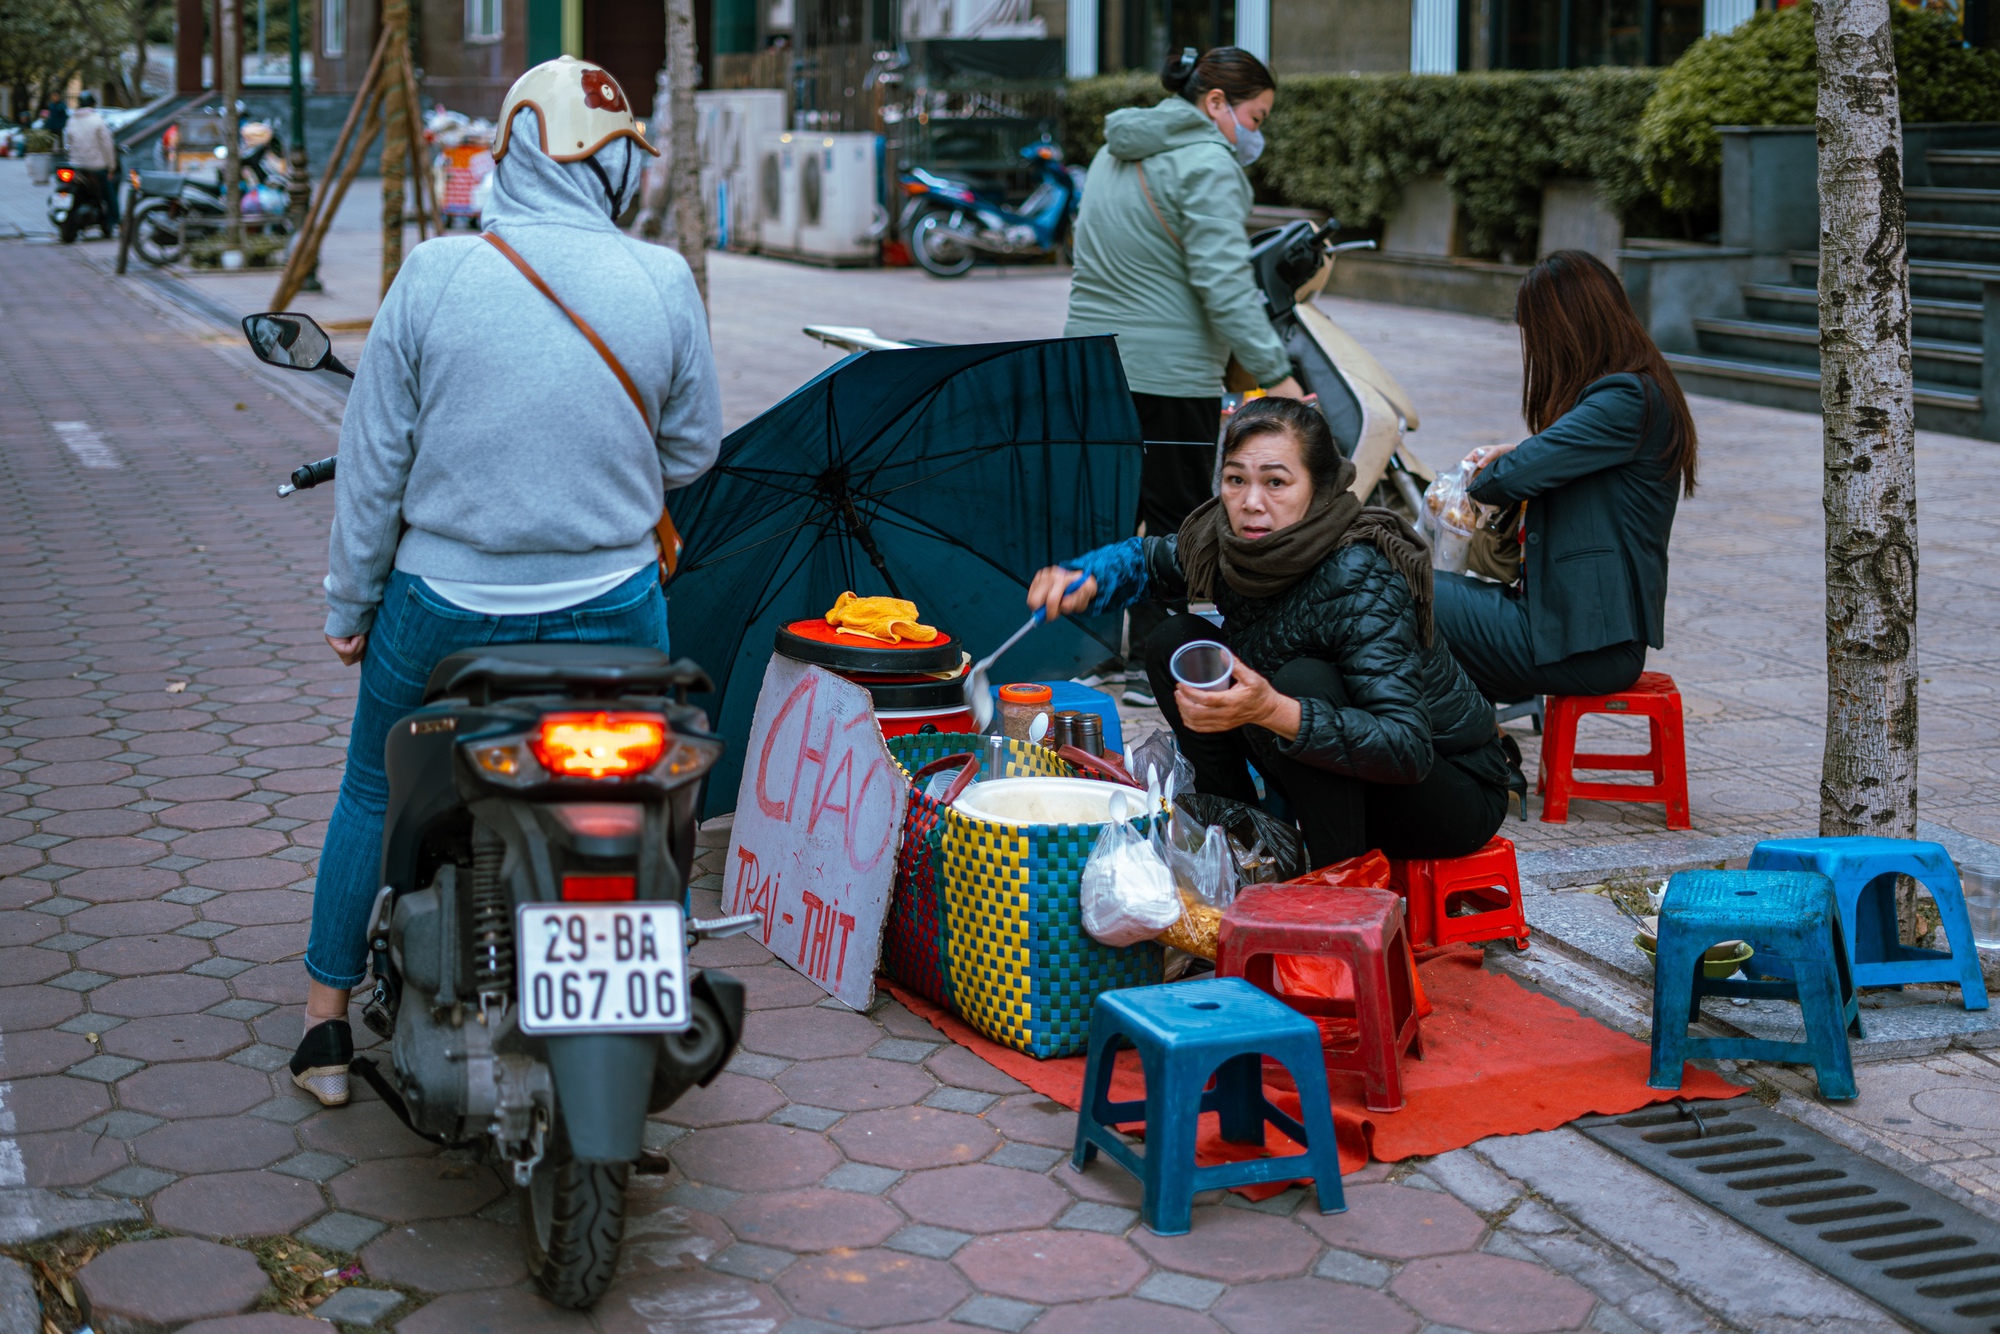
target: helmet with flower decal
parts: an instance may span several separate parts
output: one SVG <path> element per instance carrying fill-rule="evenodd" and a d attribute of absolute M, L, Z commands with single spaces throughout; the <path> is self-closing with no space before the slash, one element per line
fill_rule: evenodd
<path fill-rule="evenodd" d="M 531 68 L 516 80 L 504 100 L 492 156 L 497 163 L 508 151 L 514 114 L 525 106 L 536 110 L 542 151 L 557 163 L 588 159 L 616 137 L 627 137 L 652 156 L 659 153 L 641 134 L 622 90 L 607 70 L 566 55 Z"/>

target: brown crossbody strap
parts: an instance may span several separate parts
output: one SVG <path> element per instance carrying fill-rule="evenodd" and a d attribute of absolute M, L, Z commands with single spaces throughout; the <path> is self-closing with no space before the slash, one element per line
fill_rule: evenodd
<path fill-rule="evenodd" d="M 639 389 L 615 354 L 590 324 L 561 300 L 534 268 L 498 235 L 490 231 L 483 232 L 483 238 L 505 257 L 535 288 L 567 316 L 611 370 L 635 407 L 648 434 L 652 433 L 653 425 Z M 675 572 L 683 543 L 665 506 L 656 530 L 659 541 L 663 582 Z"/>

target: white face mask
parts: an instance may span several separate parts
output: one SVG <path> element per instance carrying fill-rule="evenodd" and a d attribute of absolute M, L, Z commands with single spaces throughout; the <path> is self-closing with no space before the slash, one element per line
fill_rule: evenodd
<path fill-rule="evenodd" d="M 1237 134 L 1234 146 L 1235 155 L 1240 166 L 1247 167 L 1257 160 L 1264 150 L 1265 140 L 1260 129 L 1246 126 L 1239 119 L 1236 123 Z"/>

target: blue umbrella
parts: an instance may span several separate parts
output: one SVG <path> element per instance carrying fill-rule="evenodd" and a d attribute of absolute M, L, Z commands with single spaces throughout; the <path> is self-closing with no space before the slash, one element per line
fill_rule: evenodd
<path fill-rule="evenodd" d="M 1112 337 L 1101 337 L 862 351 L 846 358 L 725 439 L 715 469 L 669 499 L 673 518 L 686 543 L 669 595 L 674 650 L 700 661 L 717 683 L 714 695 L 695 697 L 734 746 L 709 778 L 707 815 L 733 809 L 757 694 L 779 627 L 826 611 L 842 591 L 908 598 L 924 617 L 981 655 L 1023 620 L 1026 583 L 1037 569 L 1129 535 L 1137 503 L 1141 431 Z M 1028 637 L 1001 661 L 1008 680 L 1073 677 L 1118 650 L 1119 621 L 1111 617 L 1059 622 Z"/>

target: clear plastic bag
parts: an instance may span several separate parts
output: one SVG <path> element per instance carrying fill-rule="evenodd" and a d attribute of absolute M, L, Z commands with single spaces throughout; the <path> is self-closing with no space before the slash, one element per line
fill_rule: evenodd
<path fill-rule="evenodd" d="M 1453 468 L 1439 473 L 1426 490 L 1424 524 L 1431 543 L 1433 569 L 1462 574 L 1466 569 L 1468 552 L 1475 532 L 1487 508 L 1471 498 L 1468 489 L 1473 473 L 1464 462 Z"/>
<path fill-rule="evenodd" d="M 1157 770 L 1162 787 L 1171 779 L 1172 791 L 1183 794 L 1192 793 L 1195 787 L 1195 777 L 1192 765 L 1178 750 L 1171 729 L 1161 728 L 1132 745 L 1126 756 L 1126 771 L 1139 781 L 1145 781 L 1149 768 Z"/>
<path fill-rule="evenodd" d="M 1113 799 L 1113 818 L 1104 828 L 1082 873 L 1080 891 L 1082 923 L 1088 935 L 1106 945 L 1122 947 L 1153 939 L 1180 919 L 1183 905 L 1172 874 L 1150 839 L 1121 818 L 1123 802 Z"/>

